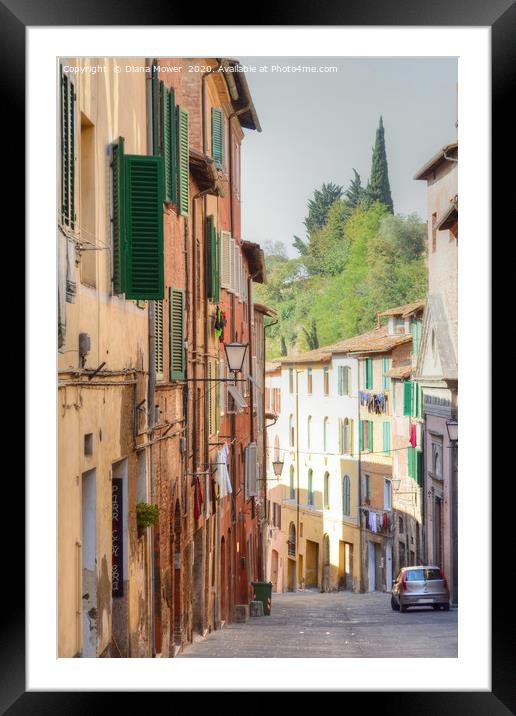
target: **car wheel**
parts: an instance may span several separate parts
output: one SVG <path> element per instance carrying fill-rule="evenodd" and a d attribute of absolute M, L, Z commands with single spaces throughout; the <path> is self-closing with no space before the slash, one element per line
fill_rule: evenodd
<path fill-rule="evenodd" d="M 400 605 L 401 612 L 406 612 L 408 608 L 408 606 L 406 605 Z"/>
<path fill-rule="evenodd" d="M 400 610 L 400 606 L 399 605 L 394 598 L 395 597 L 391 597 L 391 606 L 394 611 L 398 611 Z"/>
<path fill-rule="evenodd" d="M 433 610 L 440 610 L 441 606 L 442 605 L 436 604 L 438 605 L 432 605 Z"/>

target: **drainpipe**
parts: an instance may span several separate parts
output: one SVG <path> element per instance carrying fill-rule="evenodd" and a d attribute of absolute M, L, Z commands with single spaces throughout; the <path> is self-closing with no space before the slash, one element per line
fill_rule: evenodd
<path fill-rule="evenodd" d="M 154 405 L 156 377 L 155 368 L 155 301 L 149 301 L 148 306 L 149 359 L 148 400 L 148 428 L 151 432 L 155 424 L 155 409 Z M 146 78 L 147 138 L 147 153 L 153 155 L 153 132 L 152 77 L 152 59 L 146 59 Z M 150 584 L 151 638 L 152 656 L 155 656 L 155 606 L 154 583 L 154 527 L 151 527 L 151 538 L 148 547 L 147 557 L 150 568 Z M 150 501 L 154 504 L 154 481 L 153 448 L 152 441 L 149 450 L 150 486 Z"/>

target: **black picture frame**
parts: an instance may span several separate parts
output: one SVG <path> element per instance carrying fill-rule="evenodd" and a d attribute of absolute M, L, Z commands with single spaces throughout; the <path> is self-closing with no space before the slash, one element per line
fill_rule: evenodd
<path fill-rule="evenodd" d="M 508 207 L 514 206 L 512 182 L 504 182 L 504 169 L 513 150 L 514 114 L 509 111 L 509 87 L 515 68 L 516 6 L 511 0 L 451 0 L 447 3 L 418 0 L 353 0 L 318 3 L 299 0 L 280 6 L 268 2 L 252 7 L 253 24 L 283 25 L 400 26 L 490 26 L 492 35 L 492 122 L 493 232 L 502 236 L 501 223 Z M 33 0 L 1 0 L 0 5 L 0 54 L 2 71 L 4 136 L 14 140 L 4 142 L 4 167 L 9 167 L 7 206 L 11 215 L 23 216 L 22 195 L 24 164 L 23 128 L 25 124 L 25 33 L 27 26 L 134 25 L 190 25 L 194 15 L 188 6 L 176 9 L 169 3 L 121 3 L 110 0 L 48 0 L 44 3 Z M 16 541 L 4 539 L 3 564 L 5 580 L 3 592 L 7 599 L 0 638 L 0 712 L 15 716 L 22 714 L 90 714 L 101 698 L 104 705 L 116 694 L 87 692 L 25 692 L 25 685 L 24 552 L 24 542 L 21 533 Z M 515 713 L 514 651 L 510 628 L 513 598 L 507 594 L 507 583 L 492 592 L 492 692 L 369 692 L 361 695 L 363 708 L 409 714 L 484 714 L 491 716 Z M 495 574 L 497 554 L 507 555 L 507 546 L 512 543 L 510 532 L 512 527 L 499 508 L 492 516 L 493 570 Z M 12 504 L 23 505 L 24 485 L 18 470 L 8 470 L 5 478 Z M 203 9 L 203 26 L 216 25 L 230 13 L 220 13 L 220 3 Z M 480 565 L 481 578 L 490 579 L 488 567 Z M 237 11 L 232 16 L 236 23 L 245 16 Z M 52 491 L 52 475 L 45 476 Z M 504 570 L 506 578 L 511 570 Z"/>

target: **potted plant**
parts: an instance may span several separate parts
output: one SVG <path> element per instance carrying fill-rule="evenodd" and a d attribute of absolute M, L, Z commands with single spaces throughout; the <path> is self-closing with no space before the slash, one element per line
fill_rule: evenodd
<path fill-rule="evenodd" d="M 159 506 L 143 502 L 139 502 L 136 507 L 138 536 L 140 537 L 144 534 L 144 530 L 148 527 L 156 524 L 159 520 Z"/>

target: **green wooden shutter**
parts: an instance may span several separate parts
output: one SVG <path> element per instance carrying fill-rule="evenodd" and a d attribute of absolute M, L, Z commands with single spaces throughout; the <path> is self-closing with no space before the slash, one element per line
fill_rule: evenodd
<path fill-rule="evenodd" d="M 220 292 L 221 278 L 220 274 L 221 258 L 221 232 L 217 231 L 215 236 L 216 246 L 215 258 L 216 264 L 216 281 L 214 301 L 218 303 L 220 300 Z"/>
<path fill-rule="evenodd" d="M 389 453 L 390 453 L 390 422 L 385 421 L 383 424 L 383 444 L 384 452 Z"/>
<path fill-rule="evenodd" d="M 171 136 L 171 132 L 170 127 L 171 123 L 170 110 L 170 101 L 169 94 L 164 81 L 160 81 L 160 115 L 161 137 L 161 156 L 163 161 L 164 179 L 164 195 L 165 201 L 172 202 L 172 189 L 171 148 L 170 144 Z"/>
<path fill-rule="evenodd" d="M 188 111 L 179 105 L 176 110 L 177 114 L 177 145 L 178 149 L 177 154 L 178 188 L 178 211 L 181 216 L 188 216 L 189 210 L 189 120 Z"/>
<path fill-rule="evenodd" d="M 176 109 L 175 106 L 175 89 L 170 87 L 168 101 L 169 99 L 169 114 L 170 120 L 169 124 L 170 142 L 170 163 L 171 201 L 177 204 L 177 130 L 175 118 Z"/>
<path fill-rule="evenodd" d="M 371 389 L 373 388 L 373 361 L 371 358 L 367 358 L 366 361 L 366 366 L 367 374 L 366 381 L 367 379 L 366 388 Z"/>
<path fill-rule="evenodd" d="M 343 367 L 339 365 L 338 370 L 338 395 L 341 396 L 343 395 Z"/>
<path fill-rule="evenodd" d="M 61 222 L 73 229 L 75 228 L 75 139 L 76 105 L 77 97 L 74 84 L 71 80 L 63 71 L 60 65 L 60 95 L 61 105 L 60 109 L 61 121 Z"/>
<path fill-rule="evenodd" d="M 153 155 L 157 156 L 159 152 L 158 131 L 158 67 L 157 60 L 154 58 L 152 65 L 152 78 L 151 83 L 152 93 L 152 131 Z"/>
<path fill-rule="evenodd" d="M 169 356 L 170 366 L 170 380 L 183 380 L 185 376 L 184 347 L 184 290 L 176 288 L 169 288 L 169 325 L 170 347 Z"/>
<path fill-rule="evenodd" d="M 412 416 L 413 394 L 413 385 L 412 381 L 404 381 L 404 416 Z"/>
<path fill-rule="evenodd" d="M 125 291 L 127 299 L 156 300 L 164 299 L 163 219 L 163 169 L 161 157 L 126 155 L 124 159 L 125 171 L 125 222 L 126 244 L 125 258 L 126 272 Z"/>
<path fill-rule="evenodd" d="M 373 453 L 373 421 L 369 421 L 368 434 L 368 450 Z"/>
<path fill-rule="evenodd" d="M 423 466 L 423 454 L 422 450 L 416 450 L 416 481 L 418 486 L 422 486 Z"/>
<path fill-rule="evenodd" d="M 112 180 L 113 202 L 113 288 L 115 294 L 123 293 L 125 290 L 125 183 L 124 160 L 124 137 L 119 137 L 118 142 L 113 145 L 112 156 Z"/>
<path fill-rule="evenodd" d="M 409 446 L 408 451 L 408 476 L 410 477 L 414 477 L 414 448 Z"/>
<path fill-rule="evenodd" d="M 211 113 L 211 130 L 212 152 L 212 156 L 218 169 L 222 167 L 223 159 L 223 124 L 222 111 L 218 108 L 212 108 Z"/>
<path fill-rule="evenodd" d="M 360 420 L 359 427 L 359 447 L 360 451 L 364 451 L 364 422 L 366 421 Z"/>

